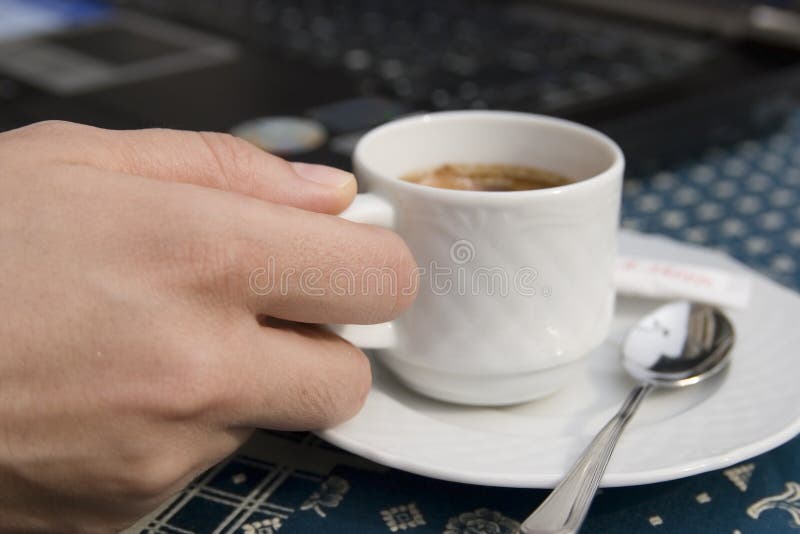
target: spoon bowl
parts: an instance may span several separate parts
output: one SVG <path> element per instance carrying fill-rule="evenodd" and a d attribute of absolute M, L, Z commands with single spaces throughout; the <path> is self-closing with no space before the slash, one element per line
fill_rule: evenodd
<path fill-rule="evenodd" d="M 565 477 L 538 508 L 524 521 L 519 530 L 523 534 L 574 534 L 581 526 L 619 438 L 644 397 L 655 387 L 677 388 L 699 383 L 725 368 L 729 361 L 728 356 L 735 340 L 734 329 L 728 318 L 718 309 L 709 305 L 686 301 L 678 301 L 663 306 L 638 321 L 628 334 L 622 348 L 622 366 L 638 383 L 615 416 L 603 427 Z"/>
<path fill-rule="evenodd" d="M 718 309 L 712 306 L 684 301 L 680 301 L 665 305 L 638 321 L 628 334 L 622 348 L 622 364 L 627 373 L 639 382 L 660 387 L 682 387 L 698 383 L 723 370 L 730 361 L 727 357 L 735 340 L 733 326 L 727 317 Z"/>

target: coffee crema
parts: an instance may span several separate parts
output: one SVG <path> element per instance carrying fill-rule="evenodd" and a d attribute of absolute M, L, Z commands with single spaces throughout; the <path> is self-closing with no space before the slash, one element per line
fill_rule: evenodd
<path fill-rule="evenodd" d="M 413 172 L 400 177 L 406 181 L 427 186 L 448 189 L 472 191 L 495 192 L 523 191 L 541 189 L 566 185 L 574 181 L 562 175 L 536 167 L 501 164 L 471 164 L 449 163 Z"/>

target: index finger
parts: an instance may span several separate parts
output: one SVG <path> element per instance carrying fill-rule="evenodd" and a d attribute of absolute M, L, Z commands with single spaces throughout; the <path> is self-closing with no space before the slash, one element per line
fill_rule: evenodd
<path fill-rule="evenodd" d="M 356 182 L 351 173 L 324 166 L 288 162 L 228 134 L 160 129 L 128 130 L 110 130 L 60 121 L 48 121 L 35 124 L 4 134 L 15 141 L 10 153 L 36 154 L 44 158 L 87 165 L 109 171 L 166 181 L 188 183 L 325 213 L 339 213 L 349 205 L 356 192 Z"/>
<path fill-rule="evenodd" d="M 416 263 L 406 243 L 396 233 L 375 226 L 355 223 L 330 215 L 311 212 L 287 206 L 254 201 L 248 198 L 219 195 L 214 197 L 205 212 L 203 230 L 187 224 L 185 239 L 196 243 L 201 234 L 211 259 L 203 262 L 206 284 L 223 299 L 244 307 L 250 312 L 297 322 L 365 324 L 382 322 L 392 319 L 409 306 L 416 295 Z"/>

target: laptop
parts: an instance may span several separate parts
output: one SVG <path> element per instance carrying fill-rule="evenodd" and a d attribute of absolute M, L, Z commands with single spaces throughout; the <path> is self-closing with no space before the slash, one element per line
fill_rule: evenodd
<path fill-rule="evenodd" d="M 574 119 L 601 128 L 619 140 L 635 167 L 671 153 L 677 153 L 775 124 L 797 102 L 796 68 L 800 55 L 792 21 L 797 11 L 792 1 L 755 2 L 714 0 L 666 3 L 647 0 L 573 0 L 558 2 L 459 0 L 428 2 L 420 0 L 229 0 L 133 0 L 106 2 L 95 0 L 0 0 L 5 19 L 0 22 L 0 130 L 52 117 L 116 128 L 156 126 L 227 131 L 258 127 L 268 140 L 317 124 L 325 142 L 286 150 L 287 157 L 347 167 L 351 149 L 362 132 L 392 118 L 415 112 L 455 109 L 507 109 L 543 113 Z"/>

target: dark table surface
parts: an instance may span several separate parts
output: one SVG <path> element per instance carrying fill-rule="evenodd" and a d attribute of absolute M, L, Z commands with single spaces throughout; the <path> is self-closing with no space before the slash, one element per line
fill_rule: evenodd
<path fill-rule="evenodd" d="M 237 454 L 210 470 L 160 509 L 137 524 L 131 532 L 199 533 L 212 532 L 259 534 L 323 532 L 510 533 L 546 495 L 548 490 L 495 488 L 440 481 L 380 466 L 331 446 L 311 434 L 260 432 Z M 795 290 L 800 289 L 800 108 L 771 130 L 733 144 L 708 147 L 702 154 L 657 167 L 651 172 L 625 178 L 622 226 L 628 229 L 667 235 L 676 239 L 724 251 L 764 275 Z M 752 534 L 800 531 L 800 440 L 798 436 L 776 449 L 724 469 L 678 480 L 642 486 L 601 490 L 591 510 L 583 532 L 679 533 L 700 532 Z M 786 409 L 800 411 L 797 405 Z"/>

